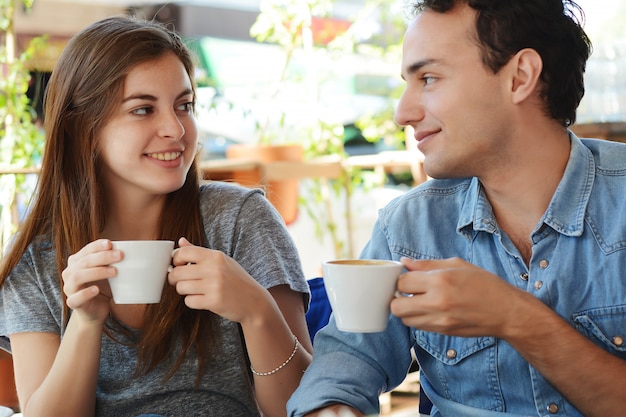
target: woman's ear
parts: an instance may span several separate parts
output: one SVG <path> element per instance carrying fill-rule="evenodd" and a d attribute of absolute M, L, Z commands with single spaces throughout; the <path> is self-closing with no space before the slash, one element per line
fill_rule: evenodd
<path fill-rule="evenodd" d="M 536 50 L 530 48 L 526 48 L 517 52 L 511 59 L 507 65 L 511 75 L 511 93 L 513 102 L 517 104 L 525 100 L 536 92 L 539 83 L 543 65 L 542 59 Z"/>

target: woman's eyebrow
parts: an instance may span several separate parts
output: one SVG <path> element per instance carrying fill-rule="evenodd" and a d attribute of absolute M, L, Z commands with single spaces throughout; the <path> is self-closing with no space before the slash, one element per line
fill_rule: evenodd
<path fill-rule="evenodd" d="M 140 94 L 133 94 L 127 97 L 123 98 L 122 102 L 124 103 L 133 100 L 137 100 L 158 101 L 157 97 L 154 96 L 150 94 L 144 94 L 138 93 Z M 180 98 L 193 93 L 194 92 L 190 89 L 185 89 L 184 91 L 180 93 L 177 97 L 177 99 L 181 99 Z"/>
<path fill-rule="evenodd" d="M 127 97 L 123 98 L 122 102 L 124 103 L 129 101 L 136 100 L 138 100 L 157 101 L 157 99 L 155 96 L 147 94 L 134 94 Z"/>

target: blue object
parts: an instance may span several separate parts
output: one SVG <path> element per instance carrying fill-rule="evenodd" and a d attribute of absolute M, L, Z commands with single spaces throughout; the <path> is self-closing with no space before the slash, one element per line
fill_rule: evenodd
<path fill-rule="evenodd" d="M 311 294 L 311 299 L 309 309 L 306 314 L 306 320 L 312 343 L 316 333 L 328 323 L 332 310 L 323 281 L 323 277 L 317 277 L 308 280 Z"/>

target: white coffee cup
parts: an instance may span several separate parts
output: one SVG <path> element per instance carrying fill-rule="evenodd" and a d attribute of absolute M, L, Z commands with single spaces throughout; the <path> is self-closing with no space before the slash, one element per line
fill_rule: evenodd
<path fill-rule="evenodd" d="M 324 282 L 338 330 L 342 331 L 364 333 L 380 332 L 386 329 L 390 313 L 390 303 L 395 294 L 397 280 L 402 271 L 403 266 L 400 262 L 387 260 L 373 260 L 354 259 L 350 260 L 337 260 L 325 262 L 322 266 Z"/>
<path fill-rule="evenodd" d="M 108 280 L 111 288 L 113 299 L 116 304 L 148 304 L 160 302 L 168 271 L 171 264 L 174 242 L 165 240 L 138 240 L 134 241 L 112 241 L 113 248 L 123 251 L 123 259 L 111 265 L 117 269 L 117 276 Z"/>

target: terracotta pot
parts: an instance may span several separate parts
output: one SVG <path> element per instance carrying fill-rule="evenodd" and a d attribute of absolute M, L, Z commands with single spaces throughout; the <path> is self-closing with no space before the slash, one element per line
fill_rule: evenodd
<path fill-rule="evenodd" d="M 263 181 L 263 169 L 240 171 L 233 172 L 233 181 L 247 187 L 264 187 L 268 199 L 281 215 L 286 224 L 290 224 L 297 218 L 298 210 L 298 195 L 299 181 L 295 179 L 286 179 L 278 181 Z M 259 145 L 239 144 L 228 147 L 226 151 L 227 158 L 252 160 L 267 163 L 279 161 L 302 161 L 303 151 L 301 145 Z"/>
<path fill-rule="evenodd" d="M 0 405 L 2 405 L 17 410 L 19 406 L 14 380 L 13 363 L 11 355 L 0 349 Z"/>

